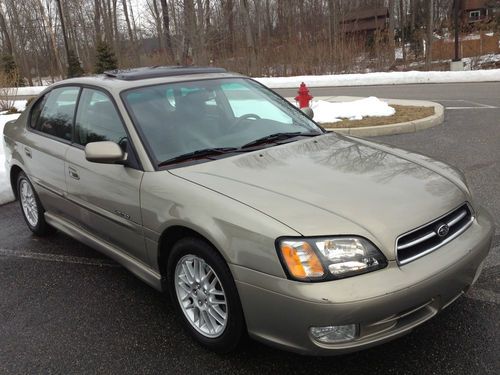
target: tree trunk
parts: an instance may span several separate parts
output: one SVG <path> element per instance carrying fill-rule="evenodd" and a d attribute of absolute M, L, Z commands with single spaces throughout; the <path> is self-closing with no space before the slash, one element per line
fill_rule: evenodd
<path fill-rule="evenodd" d="M 197 8 L 198 12 L 197 17 L 197 29 L 194 35 L 195 41 L 194 39 L 194 44 L 196 47 L 196 64 L 201 65 L 206 65 L 208 61 L 207 54 L 206 38 L 206 34 L 204 24 L 205 17 L 204 16 L 204 11 L 203 4 L 202 0 L 196 0 Z"/>
<path fill-rule="evenodd" d="M 152 14 L 155 22 L 155 26 L 158 39 L 158 48 L 161 52 L 162 48 L 164 48 L 163 41 L 163 35 L 161 18 L 158 6 L 157 4 L 157 0 L 152 0 L 152 2 L 150 6 L 148 2 L 148 4 L 150 11 Z"/>
<path fill-rule="evenodd" d="M 65 24 L 64 14 L 62 6 L 61 0 L 56 0 L 57 5 L 60 19 L 61 27 L 61 31 L 62 31 L 65 48 L 66 53 L 67 63 L 69 62 L 69 55 L 70 57 L 68 41 Z"/>
<path fill-rule="evenodd" d="M 390 57 L 389 61 L 391 62 L 391 65 L 394 64 L 395 58 L 395 4 L 395 0 L 389 0 L 389 26 L 388 35 L 389 49 Z"/>
<path fill-rule="evenodd" d="M 406 50 L 406 17 L 405 6 L 405 2 L 404 0 L 400 0 L 399 4 L 400 16 L 401 41 L 401 45 L 403 58 L 403 63 L 406 68 L 407 61 Z"/>
<path fill-rule="evenodd" d="M 6 50 L 9 55 L 13 56 L 13 49 L 11 41 L 8 30 L 3 13 L 1 7 L 0 9 L 0 27 L 4 42 L 4 46 Z"/>
<path fill-rule="evenodd" d="M 227 25 L 227 33 L 226 37 L 227 42 L 226 45 L 228 50 L 226 51 L 230 54 L 232 54 L 234 50 L 234 5 L 233 0 L 226 0 L 223 6 L 223 10 L 224 20 Z"/>
<path fill-rule="evenodd" d="M 131 24 L 128 11 L 127 0 L 122 0 L 122 3 L 124 15 L 127 27 L 128 35 L 131 42 L 133 43 L 135 40 Z"/>
<path fill-rule="evenodd" d="M 101 9 L 99 0 L 94 0 L 94 21 L 95 39 L 96 45 L 102 42 L 101 25 L 101 13 L 100 9 Z"/>
<path fill-rule="evenodd" d="M 256 66 L 257 58 L 256 54 L 254 36 L 252 31 L 250 15 L 249 9 L 248 0 L 241 0 L 240 7 L 242 14 L 242 18 L 244 21 L 244 27 L 246 39 L 246 45 L 249 57 L 248 62 L 249 63 L 248 68 L 248 73 L 252 74 L 256 73 L 257 68 Z"/>
<path fill-rule="evenodd" d="M 39 5 L 42 15 L 43 21 L 48 29 L 50 36 L 51 45 L 53 50 L 54 56 L 57 64 L 58 72 L 62 78 L 64 76 L 64 72 L 63 68 L 62 63 L 59 56 L 57 46 L 55 34 L 53 29 L 52 24 L 45 11 L 45 9 L 42 3 L 42 0 L 38 0 Z"/>
<path fill-rule="evenodd" d="M 426 67 L 428 70 L 431 68 L 432 60 L 432 52 L 433 30 L 433 22 L 434 4 L 434 0 L 427 0 L 427 21 L 426 54 L 425 59 L 426 57 Z"/>
<path fill-rule="evenodd" d="M 173 61 L 175 60 L 175 57 L 173 49 L 171 36 L 170 31 L 170 18 L 168 10 L 167 1 L 165 0 L 160 0 L 162 12 L 163 32 L 165 40 L 165 45 L 166 51 L 170 59 Z"/>
<path fill-rule="evenodd" d="M 112 46 L 114 41 L 112 21 L 111 0 L 103 0 L 101 1 L 103 2 L 99 4 L 101 6 L 102 3 L 101 14 L 103 20 L 104 30 L 104 39 L 107 43 L 108 45 Z"/>
<path fill-rule="evenodd" d="M 118 29 L 117 5 L 117 0 L 113 0 L 112 3 L 113 6 L 111 18 L 112 17 L 113 32 L 114 36 L 114 52 L 119 62 L 121 62 L 122 58 L 121 50 L 120 45 L 120 37 Z"/>
<path fill-rule="evenodd" d="M 198 52 L 196 43 L 194 35 L 195 35 L 197 29 L 196 22 L 196 18 L 193 0 L 183 0 L 184 8 L 184 37 L 183 60 L 183 65 L 192 65 L 193 59 L 196 60 L 196 56 Z M 191 57 L 189 51 L 191 47 L 192 51 L 192 55 Z"/>
<path fill-rule="evenodd" d="M 328 37 L 330 50 L 330 57 L 332 64 L 335 59 L 335 54 L 338 50 L 337 46 L 338 34 L 337 13 L 336 0 L 328 0 L 328 11 L 329 15 L 328 19 L 329 33 Z"/>
<path fill-rule="evenodd" d="M 410 12 L 411 18 L 410 23 L 410 27 L 413 31 L 415 29 L 416 23 L 417 4 L 417 1 L 419 0 L 410 0 Z"/>

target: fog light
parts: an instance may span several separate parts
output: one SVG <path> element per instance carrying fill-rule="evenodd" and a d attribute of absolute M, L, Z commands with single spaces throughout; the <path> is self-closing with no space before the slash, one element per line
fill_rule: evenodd
<path fill-rule="evenodd" d="M 357 325 L 353 324 L 349 325 L 335 326 L 315 327 L 311 327 L 310 332 L 313 338 L 317 341 L 324 343 L 339 343 L 354 340 L 357 335 Z"/>

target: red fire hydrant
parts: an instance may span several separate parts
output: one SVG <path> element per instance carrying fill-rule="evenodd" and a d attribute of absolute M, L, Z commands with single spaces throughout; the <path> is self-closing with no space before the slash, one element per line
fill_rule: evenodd
<path fill-rule="evenodd" d="M 299 107 L 300 109 L 304 108 L 308 108 L 311 100 L 314 98 L 310 95 L 310 91 L 309 90 L 304 82 L 302 82 L 298 91 L 298 95 L 294 99 L 299 103 Z"/>

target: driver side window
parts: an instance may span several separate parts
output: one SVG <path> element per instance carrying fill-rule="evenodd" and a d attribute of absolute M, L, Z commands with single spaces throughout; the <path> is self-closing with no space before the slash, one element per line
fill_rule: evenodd
<path fill-rule="evenodd" d="M 109 97 L 101 91 L 92 89 L 84 88 L 82 92 L 77 112 L 75 132 L 75 143 L 84 146 L 89 143 L 103 141 L 112 141 L 122 146 L 127 138 L 127 134 L 124 128 L 121 120 L 113 103 Z"/>

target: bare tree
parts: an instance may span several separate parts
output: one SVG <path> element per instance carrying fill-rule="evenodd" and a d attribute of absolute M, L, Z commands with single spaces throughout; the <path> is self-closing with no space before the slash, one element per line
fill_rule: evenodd
<path fill-rule="evenodd" d="M 172 44 L 172 40 L 170 32 L 170 23 L 169 12 L 167 2 L 166 0 L 160 0 L 162 12 L 163 32 L 165 40 L 165 46 L 167 53 L 169 57 L 172 61 L 175 60 L 175 57 Z"/>
<path fill-rule="evenodd" d="M 29 81 L 39 76 L 55 78 L 65 73 L 63 67 L 70 51 L 81 61 L 83 67 L 90 73 L 95 62 L 96 46 L 103 41 L 115 52 L 120 67 L 177 63 L 203 65 L 212 61 L 231 70 L 254 75 L 288 75 L 358 72 L 381 69 L 386 71 L 394 62 L 394 51 L 396 40 L 403 53 L 404 65 L 411 61 L 422 62 L 424 41 L 427 48 L 425 58 L 427 68 L 431 68 L 433 31 L 439 34 L 450 22 L 452 0 L 267 0 L 12 0 L 0 0 L 0 46 L 3 52 L 14 56 L 22 74 Z M 365 33 L 349 31 L 344 18 L 349 14 L 361 13 L 376 7 L 387 7 L 389 11 L 387 34 L 377 33 L 370 43 Z"/>
<path fill-rule="evenodd" d="M 432 60 L 432 44 L 433 40 L 434 10 L 434 0 L 427 0 L 427 15 L 426 46 L 426 53 L 425 57 L 426 63 L 426 68 L 429 69 L 431 68 Z"/>
<path fill-rule="evenodd" d="M 0 1 L 0 28 L 2 35 L 4 43 L 5 50 L 6 50 L 8 54 L 13 56 L 13 49 L 7 26 L 4 15 L 3 14 L 2 8 L 2 4 Z"/>
<path fill-rule="evenodd" d="M 405 0 L 400 0 L 399 3 L 399 10 L 400 24 L 401 44 L 403 63 L 406 68 L 407 61 L 406 40 L 407 16 L 407 12 L 405 6 Z"/>
<path fill-rule="evenodd" d="M 389 46 L 390 62 L 394 64 L 395 50 L 395 0 L 389 0 L 389 23 L 388 38 Z"/>
<path fill-rule="evenodd" d="M 60 19 L 60 23 L 63 37 L 65 49 L 66 53 L 67 61 L 69 61 L 70 53 L 70 49 L 69 47 L 67 34 L 66 30 L 64 14 L 62 5 L 61 0 L 56 0 L 56 2 L 59 14 Z"/>

